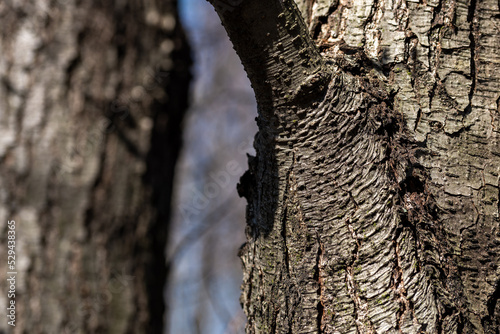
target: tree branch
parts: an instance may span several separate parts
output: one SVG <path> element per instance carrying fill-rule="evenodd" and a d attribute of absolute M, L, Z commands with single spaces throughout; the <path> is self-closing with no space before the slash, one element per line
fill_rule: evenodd
<path fill-rule="evenodd" d="M 216 10 L 243 64 L 256 95 L 260 110 L 271 110 L 277 106 L 285 104 L 296 103 L 297 98 L 302 98 L 317 90 L 316 85 L 324 84 L 330 75 L 325 72 L 321 55 L 310 36 L 300 13 L 293 0 L 209 0 Z"/>

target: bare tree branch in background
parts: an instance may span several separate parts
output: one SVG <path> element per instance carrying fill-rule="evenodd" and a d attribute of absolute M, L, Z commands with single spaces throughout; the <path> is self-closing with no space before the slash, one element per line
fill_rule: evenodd
<path fill-rule="evenodd" d="M 195 333 L 195 328 L 190 324 L 198 323 L 203 333 L 222 333 L 241 308 L 239 304 L 239 286 L 241 282 L 241 264 L 236 255 L 243 241 L 244 221 L 244 204 L 236 193 L 236 185 L 246 166 L 246 153 L 252 151 L 252 143 L 256 128 L 254 121 L 255 115 L 255 100 L 247 79 L 213 11 L 206 3 L 200 1 L 189 5 L 196 6 L 196 10 L 189 9 L 190 14 L 199 12 L 200 16 L 193 19 L 191 35 L 197 72 L 192 94 L 193 98 L 192 105 L 186 124 L 185 154 L 179 166 L 180 177 L 177 181 L 177 198 L 174 207 L 178 209 L 175 221 L 176 230 L 169 252 L 169 264 L 174 266 L 173 284 L 169 293 L 171 303 L 180 306 L 170 314 L 171 322 L 177 322 L 170 327 L 170 333 Z M 239 172 L 228 173 L 228 164 Z M 182 298 L 189 294 L 189 304 Z M 203 197 L 206 201 L 198 200 Z"/>

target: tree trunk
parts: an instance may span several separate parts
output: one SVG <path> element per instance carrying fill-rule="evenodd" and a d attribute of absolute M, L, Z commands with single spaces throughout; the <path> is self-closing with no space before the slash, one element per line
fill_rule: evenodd
<path fill-rule="evenodd" d="M 255 139 L 256 157 L 249 158 L 249 169 L 241 179 L 238 192 L 247 198 L 247 243 L 240 249 L 245 273 L 241 301 L 248 318 L 247 333 L 500 333 L 500 274 L 498 270 L 500 247 L 499 213 L 500 169 L 500 109 L 499 32 L 500 14 L 498 1 L 450 0 L 404 1 L 360 0 L 344 1 L 330 0 L 230 1 L 212 0 L 254 87 L 259 108 L 259 131 Z"/>
<path fill-rule="evenodd" d="M 1 194 L 0 215 L 2 275 L 15 271 L 15 299 L 7 295 L 11 282 L 2 279 L 0 301 L 2 313 L 15 301 L 15 318 L 2 316 L 0 333 L 163 333 L 163 291 L 166 275 L 164 250 L 167 237 L 174 166 L 181 142 L 181 123 L 186 106 L 189 77 L 189 51 L 177 17 L 175 1 L 99 1 L 95 0 L 17 1 L 6 0 L 0 4 L 2 27 L 0 34 L 0 128 L 0 173 Z M 15 252 L 15 264 L 7 266 L 8 249 Z"/>

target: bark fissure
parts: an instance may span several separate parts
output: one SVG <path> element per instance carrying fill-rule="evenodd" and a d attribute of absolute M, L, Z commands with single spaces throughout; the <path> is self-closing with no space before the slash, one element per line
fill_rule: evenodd
<path fill-rule="evenodd" d="M 317 318 L 317 323 L 318 333 L 320 334 L 324 333 L 323 323 L 323 319 L 325 316 L 324 311 L 325 313 L 325 308 L 323 298 L 323 290 L 324 288 L 322 274 L 323 276 L 323 270 L 322 265 L 324 253 L 324 247 L 321 240 L 319 233 L 317 233 L 317 237 L 318 249 L 316 257 L 316 267 L 315 278 L 318 283 L 318 290 L 317 292 L 318 296 L 317 309 L 318 313 Z"/>
<path fill-rule="evenodd" d="M 103 146 L 100 154 L 98 172 L 97 172 L 95 180 L 89 193 L 88 206 L 85 211 L 84 224 L 86 231 L 86 238 L 88 242 L 95 234 L 95 228 L 92 223 L 95 218 L 95 213 L 94 215 L 95 207 L 95 203 L 97 200 L 97 192 L 102 185 L 104 175 L 106 154 L 106 150 L 105 148 L 108 141 L 108 133 L 106 132 L 103 137 Z"/>
<path fill-rule="evenodd" d="M 363 29 L 365 30 L 365 34 L 368 26 L 372 23 L 373 23 L 376 13 L 380 8 L 382 0 L 374 0 L 371 6 L 371 10 L 366 19 L 363 23 Z"/>
<path fill-rule="evenodd" d="M 472 102 L 476 87 L 478 74 L 477 71 L 477 59 L 478 37 L 478 31 L 476 20 L 475 18 L 476 14 L 477 0 L 471 0 L 468 11 L 467 21 L 469 22 L 470 58 L 470 76 L 472 80 L 470 90 L 468 94 L 469 103 L 468 104 L 464 111 L 465 114 L 469 114 L 472 110 Z"/>
<path fill-rule="evenodd" d="M 417 115 L 413 129 L 413 131 L 416 131 L 420 122 L 422 115 L 422 109 L 423 108 L 419 107 L 417 113 Z"/>
<path fill-rule="evenodd" d="M 340 1 L 333 1 L 328 8 L 326 15 L 315 16 L 313 21 L 310 25 L 311 29 L 310 29 L 312 37 L 312 38 L 316 40 L 320 35 L 322 28 L 323 25 L 328 23 L 327 22 L 328 18 L 338 9 Z M 312 6 L 309 6 L 310 10 L 312 10 Z M 308 17 L 312 17 L 311 13 Z"/>
<path fill-rule="evenodd" d="M 380 40 L 381 34 L 379 29 L 380 21 L 383 16 L 383 12 L 384 0 L 374 0 L 371 5 L 371 9 L 369 15 L 363 23 L 363 37 L 362 41 L 363 47 L 368 57 L 372 59 L 372 62 L 379 63 L 379 55 L 383 53 L 382 49 L 380 45 Z"/>
<path fill-rule="evenodd" d="M 255 264 L 255 256 L 252 257 L 252 262 L 250 266 L 248 277 L 248 280 L 249 284 L 247 284 L 248 290 L 246 294 L 246 299 L 243 298 L 243 293 L 242 296 L 241 301 L 240 301 L 244 307 L 244 309 L 250 309 L 250 304 L 252 300 L 252 296 L 254 284 L 253 282 L 254 278 Z M 247 320 L 248 323 L 250 327 L 252 326 L 253 318 L 252 316 L 249 316 Z M 257 245 L 255 243 L 253 246 L 253 252 L 255 255 Z"/>
<path fill-rule="evenodd" d="M 289 254 L 287 242 L 287 223 L 288 219 L 287 214 L 288 209 L 286 208 L 287 204 L 286 203 L 285 206 L 282 219 L 281 218 L 282 224 L 282 233 L 281 233 L 283 240 L 284 255 L 285 267 L 288 274 L 290 273 L 290 267 Z M 286 198 L 284 201 L 286 202 Z"/>
<path fill-rule="evenodd" d="M 396 293 L 399 296 L 398 301 L 400 306 L 397 312 L 397 317 L 398 319 L 396 328 L 399 333 L 403 333 L 405 317 L 407 313 L 411 313 L 411 320 L 416 326 L 420 327 L 417 320 L 415 315 L 415 311 L 411 302 L 407 296 L 407 292 L 405 288 L 403 277 L 403 272 L 401 262 L 400 247 L 398 242 L 401 232 L 399 228 L 393 241 L 393 245 L 396 256 L 394 262 L 395 267 L 393 273 L 393 288 Z"/>
<path fill-rule="evenodd" d="M 498 178 L 498 183 L 497 187 L 498 191 L 497 196 L 498 196 L 497 205 L 497 216 L 500 217 L 500 178 Z"/>
<path fill-rule="evenodd" d="M 358 263 L 359 259 L 359 250 L 361 246 L 361 242 L 350 222 L 350 217 L 345 222 L 352 237 L 355 242 L 355 247 L 354 247 L 351 261 L 346 265 L 346 284 L 351 298 L 354 304 L 354 315 L 356 327 L 358 332 L 364 334 L 376 334 L 369 319 L 367 319 L 367 306 L 360 294 L 359 288 L 355 278 L 356 272 L 359 272 L 363 269 L 360 267 L 356 267 L 356 264 L 362 265 Z M 357 207 L 354 211 L 358 211 Z"/>
<path fill-rule="evenodd" d="M 500 299 L 500 280 L 498 280 L 495 284 L 495 289 L 493 293 L 489 299 L 488 297 L 487 303 L 488 315 L 486 316 L 482 319 L 483 325 L 483 326 L 487 325 L 492 326 L 495 322 L 495 314 L 498 310 L 498 303 Z M 497 334 L 499 329 L 497 327 Z"/>

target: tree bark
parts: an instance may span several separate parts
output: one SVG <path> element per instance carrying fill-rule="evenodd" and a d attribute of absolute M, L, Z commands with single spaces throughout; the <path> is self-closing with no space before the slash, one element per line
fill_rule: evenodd
<path fill-rule="evenodd" d="M 499 107 L 500 95 L 498 64 L 500 10 L 498 1 L 454 0 L 405 1 L 360 0 L 347 1 L 327 0 L 233 1 L 211 0 L 252 82 L 259 108 L 259 131 L 255 139 L 256 157 L 249 157 L 249 170 L 243 175 L 238 190 L 247 200 L 247 242 L 241 250 L 244 272 L 241 301 L 248 318 L 247 333 L 497 333 L 500 326 L 499 222 L 500 160 Z"/>
<path fill-rule="evenodd" d="M 15 299 L 7 296 L 7 281 L 2 278 L 0 303 L 3 315 L 11 300 L 16 301 L 15 327 L 8 325 L 4 314 L 0 323 L 0 333 L 162 333 L 164 329 L 163 315 L 164 311 L 163 292 L 167 272 L 164 253 L 167 237 L 174 166 L 181 143 L 181 122 L 186 108 L 189 77 L 189 50 L 176 13 L 176 1 L 64 1 L 7 1 L 0 4 L 2 27 L 0 34 L 0 128 L 0 182 L 1 186 L 0 225 L 1 272 L 3 277 L 7 272 L 16 271 Z M 7 268 L 7 221 L 15 221 L 15 267 Z"/>

